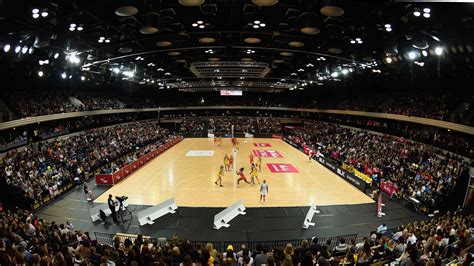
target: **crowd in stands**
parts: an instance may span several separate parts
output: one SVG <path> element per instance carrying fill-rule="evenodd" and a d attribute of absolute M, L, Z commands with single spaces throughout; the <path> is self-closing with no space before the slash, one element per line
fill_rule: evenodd
<path fill-rule="evenodd" d="M 180 129 L 180 133 L 187 135 L 196 135 L 205 136 L 209 133 L 220 135 L 230 135 L 232 131 L 232 124 L 234 127 L 234 133 L 239 134 L 249 133 L 250 134 L 258 134 L 281 133 L 283 125 L 280 118 L 262 117 L 230 117 L 191 117 L 183 118 Z"/>
<path fill-rule="evenodd" d="M 51 91 L 46 91 L 38 92 L 20 91 L 16 91 L 8 93 L 5 99 L 11 110 L 14 114 L 14 119 L 53 114 L 78 111 L 80 109 L 72 104 L 69 99 L 67 93 L 60 91 Z"/>
<path fill-rule="evenodd" d="M 19 146 L 24 145 L 30 142 L 35 142 L 59 136 L 89 129 L 99 127 L 128 122 L 143 120 L 156 117 L 155 115 L 150 113 L 125 113 L 123 114 L 117 114 L 94 116 L 90 116 L 80 117 L 62 120 L 58 120 L 37 124 L 32 124 L 25 127 L 15 128 L 4 130 L 0 136 L 0 152 L 6 151 Z"/>
<path fill-rule="evenodd" d="M 314 151 L 318 151 L 321 156 L 332 159 L 340 164 L 344 163 L 371 177 L 376 183 L 383 179 L 393 182 L 400 189 L 393 196 L 401 198 L 413 197 L 423 203 L 430 212 L 434 211 L 441 202 L 454 191 L 455 186 L 466 167 L 465 162 L 452 158 L 439 156 L 436 149 L 429 148 L 423 144 L 406 139 L 389 135 L 375 134 L 362 130 L 339 126 L 334 124 L 319 122 L 307 122 L 303 127 L 297 128 L 287 134 L 290 139 L 302 147 L 306 146 Z"/>
<path fill-rule="evenodd" d="M 84 178 L 85 173 L 94 171 L 100 168 L 106 168 L 110 169 L 120 166 L 124 161 L 138 156 L 152 145 L 159 145 L 168 140 L 171 136 L 168 130 L 160 127 L 156 121 L 142 121 L 85 131 L 77 135 L 64 138 L 57 138 L 51 141 L 43 141 L 6 152 L 2 159 L 0 173 L 0 179 L 2 185 L 6 185 L 9 189 L 18 199 L 18 206 L 29 206 L 40 201 L 46 195 L 54 195 L 60 187 L 73 182 L 75 178 Z"/>
<path fill-rule="evenodd" d="M 52 265 L 67 266 L 98 265 L 102 266 L 113 265 L 159 265 L 182 266 L 204 265 L 208 266 L 217 265 L 259 266 L 263 265 L 302 266 L 319 265 L 323 266 L 334 265 L 368 265 L 372 263 L 387 264 L 394 261 L 404 266 L 413 265 L 444 265 L 449 262 L 467 266 L 473 262 L 474 242 L 474 215 L 464 215 L 459 212 L 445 214 L 427 221 L 422 221 L 400 226 L 393 232 L 388 232 L 384 223 L 360 241 L 355 240 L 346 243 L 344 238 L 340 238 L 335 244 L 330 241 L 321 244 L 316 236 L 310 240 L 302 240 L 298 247 L 290 243 L 283 247 L 270 247 L 259 245 L 252 251 L 243 243 L 239 248 L 229 244 L 225 250 L 216 250 L 211 243 L 192 245 L 190 241 L 180 240 L 176 235 L 169 241 L 151 240 L 140 235 L 133 241 L 127 238 L 123 241 L 117 236 L 112 246 L 101 244 L 91 237 L 90 233 L 76 229 L 72 223 L 60 224 L 46 221 L 21 210 L 12 212 L 8 210 L 0 214 L 0 265 Z"/>
<path fill-rule="evenodd" d="M 451 121 L 463 124 L 473 125 L 474 114 L 473 109 L 474 97 L 451 94 L 432 95 L 424 93 L 409 93 L 397 95 L 386 93 L 351 95 L 346 97 L 338 96 L 325 96 L 316 98 L 291 92 L 286 93 L 246 95 L 239 97 L 222 97 L 209 94 L 192 95 L 184 97 L 183 94 L 167 94 L 163 97 L 135 95 L 122 96 L 114 93 L 52 91 L 47 90 L 40 92 L 30 93 L 26 91 L 18 91 L 8 94 L 5 99 L 11 110 L 16 115 L 12 118 L 21 118 L 49 114 L 87 110 L 115 109 L 128 108 L 150 108 L 174 106 L 212 106 L 235 105 L 272 107 L 289 107 L 350 110 L 389 113 Z M 72 103 L 70 96 L 80 99 L 80 103 Z"/>
<path fill-rule="evenodd" d="M 453 110 L 459 102 L 461 102 L 460 96 L 452 96 L 448 97 L 445 95 L 439 96 L 435 96 L 423 94 L 412 94 L 408 95 L 403 95 L 395 97 L 391 103 L 380 110 L 381 112 L 398 114 L 421 117 L 431 118 L 441 120 L 447 120 L 452 121 L 456 119 L 455 117 L 450 116 L 450 110 Z"/>
<path fill-rule="evenodd" d="M 378 120 L 372 118 L 353 116 L 327 115 L 318 114 L 311 118 L 315 120 L 351 126 L 402 137 L 438 147 L 451 152 L 470 158 L 474 158 L 474 138 L 466 134 L 459 133 L 444 129 L 399 121 L 389 121 L 380 119 Z"/>
<path fill-rule="evenodd" d="M 82 94 L 80 95 L 75 98 L 79 99 L 84 106 L 82 109 L 87 111 L 94 110 L 100 110 L 121 109 L 126 108 L 126 105 L 120 101 L 119 100 L 119 99 L 113 96 L 108 95 L 96 94 Z"/>

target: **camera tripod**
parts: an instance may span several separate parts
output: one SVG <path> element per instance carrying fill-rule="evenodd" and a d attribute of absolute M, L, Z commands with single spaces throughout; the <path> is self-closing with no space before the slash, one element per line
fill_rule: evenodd
<path fill-rule="evenodd" d="M 117 212 L 117 219 L 120 219 L 123 224 L 124 222 L 125 221 L 130 220 L 131 222 L 132 218 L 132 213 L 128 208 L 128 207 L 123 205 L 123 202 L 120 202 L 119 208 Z"/>

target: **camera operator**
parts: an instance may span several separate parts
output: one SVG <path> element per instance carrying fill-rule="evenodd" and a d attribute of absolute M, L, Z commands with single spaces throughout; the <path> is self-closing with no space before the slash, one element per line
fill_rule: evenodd
<path fill-rule="evenodd" d="M 111 194 L 109 194 L 108 200 L 108 204 L 109 208 L 111 211 L 111 215 L 113 219 L 114 223 L 118 223 L 117 216 L 116 217 L 115 202 Z"/>

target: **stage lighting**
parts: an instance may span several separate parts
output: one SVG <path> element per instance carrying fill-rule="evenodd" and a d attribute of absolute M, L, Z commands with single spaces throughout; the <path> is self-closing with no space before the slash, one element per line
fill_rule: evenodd
<path fill-rule="evenodd" d="M 392 63 L 392 58 L 390 57 L 386 57 L 385 61 L 389 64 Z"/>
<path fill-rule="evenodd" d="M 49 15 L 47 11 L 43 11 L 41 14 L 42 17 L 47 17 Z"/>
<path fill-rule="evenodd" d="M 86 77 L 85 79 L 85 76 L 81 76 L 81 81 L 85 81 Z"/>
<path fill-rule="evenodd" d="M 59 53 L 55 53 L 54 55 L 54 59 L 58 59 L 59 57 Z"/>
<path fill-rule="evenodd" d="M 39 72 L 38 70 L 38 75 L 39 77 L 43 77 L 44 76 L 44 72 L 40 70 Z"/>
<path fill-rule="evenodd" d="M 32 17 L 35 19 L 37 19 L 40 15 L 38 13 L 34 13 L 33 15 L 32 13 Z"/>
<path fill-rule="evenodd" d="M 22 53 L 25 54 L 27 53 L 28 49 L 29 48 L 25 45 L 21 50 Z"/>
<path fill-rule="evenodd" d="M 120 69 L 118 68 L 114 68 L 112 69 L 113 73 L 118 74 L 120 73 Z"/>
<path fill-rule="evenodd" d="M 6 44 L 3 48 L 4 52 L 7 53 L 10 49 L 12 47 L 8 44 Z"/>
<path fill-rule="evenodd" d="M 344 69 L 341 71 L 343 75 L 346 75 L 350 72 L 346 69 Z"/>
<path fill-rule="evenodd" d="M 430 11 L 430 8 L 424 8 L 423 11 L 425 13 L 430 13 L 431 9 Z"/>
<path fill-rule="evenodd" d="M 436 47 L 434 51 L 435 51 L 435 54 L 439 56 L 442 55 L 443 51 L 444 50 L 440 47 Z"/>
<path fill-rule="evenodd" d="M 422 53 L 422 55 L 426 57 L 428 54 L 429 53 L 425 50 L 423 50 Z"/>
<path fill-rule="evenodd" d="M 418 17 L 422 14 L 418 11 L 414 11 L 413 14 L 414 16 Z"/>
<path fill-rule="evenodd" d="M 338 72 L 333 72 L 332 74 L 331 72 L 331 77 L 336 78 L 340 75 L 339 74 Z"/>
<path fill-rule="evenodd" d="M 14 51 L 16 52 L 14 53 L 19 53 L 21 49 L 21 46 L 16 46 Z"/>
<path fill-rule="evenodd" d="M 78 64 L 80 63 L 80 59 L 77 55 L 73 54 L 69 56 L 68 60 L 69 62 L 74 64 Z"/>
<path fill-rule="evenodd" d="M 430 13 L 425 13 L 422 15 L 426 18 L 430 18 Z"/>
<path fill-rule="evenodd" d="M 32 8 L 32 14 L 38 14 L 39 13 L 39 9 L 38 8 L 34 8 L 33 10 Z"/>
<path fill-rule="evenodd" d="M 67 77 L 67 74 L 65 72 L 61 74 L 61 78 L 64 79 L 68 78 Z"/>
<path fill-rule="evenodd" d="M 410 60 L 414 60 L 416 57 L 416 53 L 413 51 L 412 51 L 408 53 L 408 57 Z"/>

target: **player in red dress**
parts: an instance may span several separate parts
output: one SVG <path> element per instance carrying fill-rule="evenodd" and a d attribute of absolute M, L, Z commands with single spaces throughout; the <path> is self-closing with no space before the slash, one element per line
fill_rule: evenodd
<path fill-rule="evenodd" d="M 232 170 L 233 170 L 233 168 L 234 158 L 232 154 L 229 156 L 229 171 Z"/>
<path fill-rule="evenodd" d="M 244 173 L 244 168 L 242 168 L 244 167 L 240 168 L 238 173 L 237 173 L 240 177 L 238 178 L 237 182 L 238 186 L 241 180 L 242 182 L 242 180 L 248 184 L 250 184 L 250 183 L 246 178 L 245 174 Z"/>

